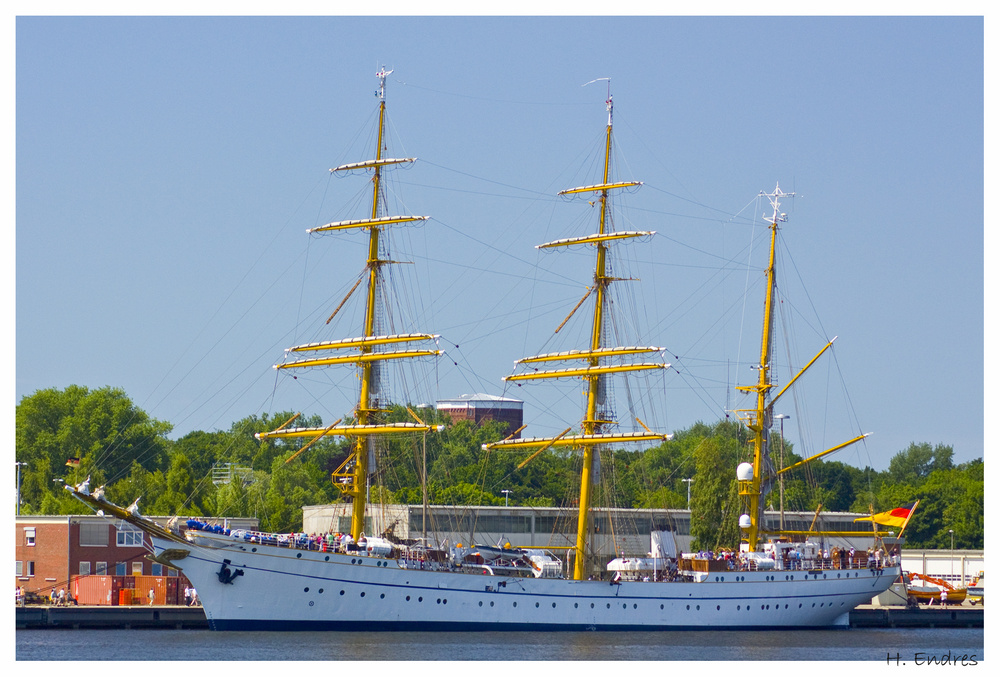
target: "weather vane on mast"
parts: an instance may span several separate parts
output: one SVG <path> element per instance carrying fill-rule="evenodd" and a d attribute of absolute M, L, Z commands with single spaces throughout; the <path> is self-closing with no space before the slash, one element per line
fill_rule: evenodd
<path fill-rule="evenodd" d="M 394 71 L 391 69 L 387 71 L 383 65 L 380 71 L 376 73 L 376 77 L 379 78 L 379 88 L 376 94 L 380 100 L 385 100 L 385 85 L 386 77 Z"/>
<path fill-rule="evenodd" d="M 787 221 L 786 214 L 779 211 L 780 203 L 778 198 L 791 197 L 795 197 L 795 193 L 784 193 L 781 189 L 776 181 L 776 188 L 772 193 L 766 194 L 761 191 L 760 195 L 768 198 L 773 210 L 771 218 L 766 213 L 761 216 L 770 223 L 774 224 Z"/>
<path fill-rule="evenodd" d="M 590 81 L 581 86 L 586 86 L 595 82 L 602 81 L 607 81 L 608 96 L 606 103 L 608 114 L 608 126 L 611 126 L 613 109 L 612 95 L 610 91 L 610 84 L 611 80 L 610 76 L 605 78 L 598 78 Z"/>

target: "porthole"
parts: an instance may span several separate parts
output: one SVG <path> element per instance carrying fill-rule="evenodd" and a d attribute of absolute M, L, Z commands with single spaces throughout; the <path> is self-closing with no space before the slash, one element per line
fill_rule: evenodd
<path fill-rule="evenodd" d="M 595 606 L 594 602 L 589 605 L 591 606 L 589 607 L 593 609 Z"/>
<path fill-rule="evenodd" d="M 554 601 L 552 604 L 552 608 L 556 608 L 556 604 Z"/>
<path fill-rule="evenodd" d="M 326 557 L 325 555 L 325 561 L 329 561 L 330 558 L 328 554 Z"/>
<path fill-rule="evenodd" d="M 662 610 L 664 609 L 664 605 L 662 604 L 660 604 L 660 609 Z"/>
<path fill-rule="evenodd" d="M 719 605 L 717 605 L 717 611 L 721 610 L 721 606 Z"/>
<path fill-rule="evenodd" d="M 494 602 L 492 600 L 490 603 L 491 608 L 492 607 L 494 606 Z"/>
<path fill-rule="evenodd" d="M 634 609 L 637 609 L 637 604 L 634 603 L 633 606 Z"/>
<path fill-rule="evenodd" d="M 381 594 L 380 595 L 380 599 L 384 599 L 385 598 L 385 594 L 383 593 Z"/>
<path fill-rule="evenodd" d="M 517 602 L 515 602 L 517 601 L 513 602 L 513 607 L 517 607 Z"/>
<path fill-rule="evenodd" d="M 578 608 L 578 603 L 574 603 L 574 608 Z"/>
<path fill-rule="evenodd" d="M 339 594 L 343 596 L 345 594 L 345 590 L 341 590 Z"/>
<path fill-rule="evenodd" d="M 302 557 L 302 553 L 297 553 L 296 556 L 297 558 L 301 558 Z"/>
<path fill-rule="evenodd" d="M 304 592 L 308 593 L 309 591 L 309 587 L 305 587 L 304 590 Z"/>
<path fill-rule="evenodd" d="M 410 596 L 406 596 L 405 600 L 408 602 L 411 599 Z"/>
<path fill-rule="evenodd" d="M 481 601 L 479 601 L 478 606 L 481 607 L 483 606 L 483 602 Z"/>
<path fill-rule="evenodd" d="M 324 591 L 323 587 L 322 589 L 321 587 L 318 591 L 319 594 L 322 594 Z"/>
<path fill-rule="evenodd" d="M 308 604 L 310 606 L 314 606 L 315 602 L 312 600 L 310 600 Z"/>
<path fill-rule="evenodd" d="M 437 604 L 441 604 L 441 600 L 439 597 L 436 601 Z"/>
<path fill-rule="evenodd" d="M 627 609 L 627 604 L 625 603 L 623 603 L 623 609 Z"/>
<path fill-rule="evenodd" d="M 353 558 L 352 557 L 351 564 L 355 564 L 356 560 Z"/>
<path fill-rule="evenodd" d="M 699 610 L 700 610 L 700 605 L 696 605 L 696 611 Z"/>
<path fill-rule="evenodd" d="M 606 603 L 608 604 L 606 605 L 609 610 L 610 608 L 610 603 Z"/>
<path fill-rule="evenodd" d="M 366 594 L 363 590 L 360 594 L 361 597 L 365 597 Z"/>
<path fill-rule="evenodd" d="M 258 548 L 254 547 L 252 548 L 252 552 L 256 552 Z"/>
<path fill-rule="evenodd" d="M 686 610 L 690 610 L 690 605 L 686 605 Z"/>
<path fill-rule="evenodd" d="M 740 611 L 741 609 L 741 605 L 738 605 L 737 607 L 737 611 Z"/>
<path fill-rule="evenodd" d="M 536 609 L 537 608 L 539 607 L 539 603 L 537 601 L 535 604 Z"/>

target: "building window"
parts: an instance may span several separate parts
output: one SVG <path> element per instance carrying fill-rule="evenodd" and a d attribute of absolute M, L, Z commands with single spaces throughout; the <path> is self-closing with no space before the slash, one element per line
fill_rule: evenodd
<path fill-rule="evenodd" d="M 143 564 L 140 560 L 136 562 L 132 562 L 132 570 L 131 575 L 142 575 L 143 571 Z"/>
<path fill-rule="evenodd" d="M 91 571 L 91 563 L 88 561 L 80 561 L 79 564 L 79 576 L 86 576 L 90 575 Z"/>
<path fill-rule="evenodd" d="M 96 575 L 107 575 L 107 562 L 98 561 L 96 564 Z"/>
<path fill-rule="evenodd" d="M 158 563 L 152 563 L 152 575 L 157 576 L 163 576 L 163 565 Z"/>
<path fill-rule="evenodd" d="M 127 570 L 125 562 L 116 562 L 115 567 L 115 575 L 122 576 L 126 575 Z"/>
<path fill-rule="evenodd" d="M 24 565 L 23 561 L 16 561 L 16 568 L 15 573 L 16 577 L 20 577 L 24 575 L 23 573 Z"/>
<path fill-rule="evenodd" d="M 105 547 L 109 545 L 109 525 L 103 522 L 93 523 L 88 523 L 84 522 L 79 525 L 79 540 L 81 546 L 101 546 Z"/>
<path fill-rule="evenodd" d="M 141 547 L 143 544 L 143 531 L 124 523 L 118 527 L 117 534 L 117 545 L 120 547 Z"/>
<path fill-rule="evenodd" d="M 27 561 L 26 564 L 27 565 L 26 570 L 26 576 L 35 576 L 35 561 Z"/>
<path fill-rule="evenodd" d="M 24 527 L 24 542 L 26 546 L 34 546 L 36 542 L 36 529 L 33 527 Z"/>

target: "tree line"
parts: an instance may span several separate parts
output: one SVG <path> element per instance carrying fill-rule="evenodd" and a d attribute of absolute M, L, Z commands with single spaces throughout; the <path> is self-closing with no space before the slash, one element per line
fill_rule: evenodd
<path fill-rule="evenodd" d="M 219 431 L 194 431 L 171 441 L 171 424 L 150 418 L 119 389 L 70 386 L 65 389 L 45 389 L 23 398 L 16 408 L 16 461 L 20 463 L 20 510 L 22 514 L 78 514 L 87 510 L 61 487 L 90 478 L 91 487 L 104 486 L 107 499 L 124 506 L 139 498 L 141 513 L 149 515 L 256 517 L 263 531 L 286 532 L 302 529 L 301 506 L 344 501 L 330 477 L 351 454 L 348 441 L 325 437 L 298 456 L 303 440 L 257 441 L 253 434 L 277 428 L 295 412 L 246 417 Z M 435 410 L 421 410 L 421 418 L 431 424 L 446 424 L 443 431 L 386 442 L 377 449 L 377 471 L 371 478 L 371 500 L 418 504 L 424 499 L 421 478 L 426 460 L 428 502 L 437 505 L 486 505 L 571 506 L 578 491 L 579 456 L 571 451 L 551 449 L 519 468 L 530 452 L 487 452 L 481 444 L 502 438 L 509 432 L 499 423 L 452 422 Z M 792 472 L 784 486 L 785 511 L 885 511 L 920 499 L 920 505 L 906 529 L 907 548 L 951 548 L 984 548 L 984 471 L 982 458 L 955 465 L 951 445 L 914 442 L 894 456 L 883 472 L 820 459 Z M 643 451 L 614 450 L 603 453 L 597 497 L 600 505 L 637 508 L 686 508 L 689 488 L 694 548 L 737 547 L 739 540 L 736 465 L 750 459 L 749 432 L 739 422 L 721 421 L 711 424 L 700 422 L 675 433 L 673 439 Z M 791 443 L 772 432 L 771 449 L 783 448 L 785 466 L 801 460 Z M 404 407 L 397 407 L 386 415 L 390 420 L 412 420 Z M 319 416 L 298 419 L 297 425 L 323 426 Z M 779 507 L 777 490 L 768 495 L 769 509 Z"/>

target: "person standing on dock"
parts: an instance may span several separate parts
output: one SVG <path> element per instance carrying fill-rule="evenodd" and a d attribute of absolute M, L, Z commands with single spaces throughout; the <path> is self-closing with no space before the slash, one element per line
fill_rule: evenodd
<path fill-rule="evenodd" d="M 155 597 L 155 594 L 154 589 L 150 588 L 149 592 L 148 593 L 149 605 L 153 605 Z"/>

